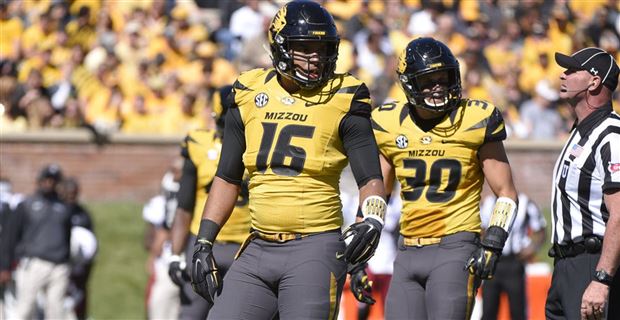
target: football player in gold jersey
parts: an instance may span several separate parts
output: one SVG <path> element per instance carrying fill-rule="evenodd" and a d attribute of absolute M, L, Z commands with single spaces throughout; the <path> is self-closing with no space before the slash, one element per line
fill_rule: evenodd
<path fill-rule="evenodd" d="M 516 195 L 511 172 L 502 141 L 506 136 L 503 119 L 498 109 L 489 102 L 461 98 L 461 82 L 458 62 L 446 45 L 432 38 L 419 38 L 410 42 L 399 58 L 398 74 L 400 83 L 408 101 L 385 104 L 374 110 L 372 116 L 374 133 L 380 150 L 380 156 L 385 185 L 388 193 L 395 178 L 400 181 L 403 206 L 400 223 L 399 249 L 394 264 L 394 271 L 386 301 L 386 319 L 466 319 L 470 316 L 476 291 L 481 279 L 492 277 L 495 263 L 501 252 L 514 215 Z M 481 223 L 479 209 L 481 191 L 485 177 L 491 189 L 498 197 L 492 223 L 480 242 Z"/>
<path fill-rule="evenodd" d="M 226 108 L 222 108 L 220 115 L 216 117 L 216 130 L 208 129 L 200 129 L 189 132 L 182 145 L 181 151 L 184 161 L 178 196 L 178 206 L 172 228 L 172 248 L 173 254 L 169 267 L 169 274 L 172 280 L 182 288 L 180 319 L 205 319 L 212 305 L 194 292 L 189 281 L 189 274 L 184 270 L 191 262 L 194 244 L 198 232 L 204 206 L 214 179 L 222 146 L 221 139 Z M 241 190 L 228 223 L 224 226 L 215 240 L 213 248 L 214 255 L 220 263 L 220 273 L 225 274 L 231 264 L 238 249 L 249 233 L 250 225 L 250 218 L 248 204 L 247 180 L 241 184 Z M 227 86 L 214 93 L 225 97 L 231 92 L 231 86 Z M 180 255 L 185 252 L 185 262 Z"/>
<path fill-rule="evenodd" d="M 209 301 L 221 293 L 209 315 L 209 319 L 271 319 L 277 314 L 284 319 L 335 319 L 348 265 L 363 263 L 371 257 L 378 243 L 386 205 L 377 148 L 369 118 L 371 109 L 368 89 L 363 83 L 349 75 L 334 74 L 339 38 L 333 19 L 325 9 L 314 1 L 292 1 L 281 8 L 270 25 L 269 38 L 274 68 L 253 70 L 243 73 L 237 80 L 229 98 L 230 107 L 227 114 L 222 155 L 205 209 L 195 248 L 191 276 L 193 289 Z M 250 211 L 252 231 L 223 281 L 212 253 L 212 244 L 221 227 L 226 223 L 237 196 L 244 168 L 249 172 Z M 339 195 L 339 176 L 349 160 L 359 188 L 363 217 L 341 236 L 342 210 Z M 342 239 L 349 236 L 353 239 L 347 246 Z"/>

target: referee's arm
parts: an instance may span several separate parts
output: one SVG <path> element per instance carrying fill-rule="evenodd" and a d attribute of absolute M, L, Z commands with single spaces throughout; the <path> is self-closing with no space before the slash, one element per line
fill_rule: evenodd
<path fill-rule="evenodd" d="M 609 212 L 609 219 L 607 222 L 605 231 L 602 251 L 596 270 L 604 270 L 611 275 L 615 275 L 619 264 L 620 264 L 620 232 L 617 231 L 620 230 L 620 189 L 616 188 L 605 191 L 603 197 L 605 205 Z"/>

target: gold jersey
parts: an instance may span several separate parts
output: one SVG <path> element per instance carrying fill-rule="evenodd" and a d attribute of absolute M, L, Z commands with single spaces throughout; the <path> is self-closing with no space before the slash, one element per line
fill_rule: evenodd
<path fill-rule="evenodd" d="M 340 122 L 349 113 L 363 112 L 370 113 L 370 100 L 367 88 L 363 83 L 349 75 L 337 75 L 322 88 L 314 91 L 291 95 L 279 85 L 276 71 L 272 69 L 255 69 L 242 74 L 234 86 L 234 105 L 238 107 L 244 129 L 246 147 L 243 157 L 243 162 L 250 175 L 250 211 L 253 229 L 268 233 L 280 232 L 313 233 L 337 229 L 342 225 L 341 204 L 339 194 L 339 176 L 348 162 L 339 131 Z"/>
<path fill-rule="evenodd" d="M 488 102 L 468 99 L 462 99 L 458 107 L 432 129 L 426 132 L 419 128 L 412 119 L 407 104 L 398 102 L 377 107 L 372 114 L 372 123 L 379 150 L 394 165 L 396 177 L 401 185 L 401 195 L 403 206 L 400 222 L 401 234 L 407 237 L 440 237 L 462 231 L 480 232 L 480 222 L 479 206 L 484 177 L 477 154 L 480 147 L 486 142 L 503 140 L 506 136 L 504 122 L 498 109 Z"/>
<path fill-rule="evenodd" d="M 222 146 L 220 138 L 216 134 L 216 130 L 194 130 L 189 133 L 182 145 L 182 154 L 192 162 L 196 168 L 197 181 L 196 188 L 195 204 L 190 229 L 192 234 L 197 235 L 202 217 L 203 211 L 211 185 L 215 176 Z M 242 243 L 249 233 L 250 227 L 250 218 L 248 204 L 247 185 L 243 186 L 236 205 L 231 216 L 227 222 L 222 228 L 217 236 L 216 241 L 232 242 Z"/>

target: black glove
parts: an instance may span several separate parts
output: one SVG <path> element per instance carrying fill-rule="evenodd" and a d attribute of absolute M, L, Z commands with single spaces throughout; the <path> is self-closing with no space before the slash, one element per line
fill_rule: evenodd
<path fill-rule="evenodd" d="M 177 255 L 171 256 L 171 261 L 169 264 L 169 268 L 168 272 L 169 276 L 174 284 L 181 287 L 186 283 L 190 281 L 190 277 L 186 270 L 186 266 L 185 262 L 181 260 L 181 258 Z"/>
<path fill-rule="evenodd" d="M 215 297 L 221 293 L 223 284 L 221 274 L 220 274 L 212 252 L 212 244 L 208 241 L 204 239 L 198 239 L 195 244 L 192 262 L 191 279 L 191 284 L 194 291 L 210 303 L 213 304 Z"/>
<path fill-rule="evenodd" d="M 340 238 L 341 241 L 352 236 L 354 236 L 346 247 L 344 253 L 336 255 L 338 259 L 342 258 L 351 265 L 363 264 L 369 260 L 374 254 L 379 242 L 382 228 L 383 227 L 381 223 L 375 219 L 371 218 L 366 218 L 365 220 L 353 224 L 344 231 Z"/>
<path fill-rule="evenodd" d="M 466 269 L 468 269 L 470 273 L 476 276 L 480 279 L 492 279 L 496 268 L 496 264 L 501 254 L 484 247 L 480 247 L 473 252 L 466 265 Z"/>
<path fill-rule="evenodd" d="M 369 281 L 367 274 L 365 270 L 367 264 L 363 263 L 353 267 L 348 272 L 350 275 L 350 288 L 353 294 L 358 301 L 368 304 L 373 305 L 376 301 L 372 297 L 372 281 Z"/>
<path fill-rule="evenodd" d="M 508 235 L 506 231 L 499 227 L 495 226 L 491 226 L 487 231 L 484 238 L 481 242 L 481 246 L 473 252 L 465 267 L 472 274 L 481 279 L 492 279 L 495 272 L 497 262 L 501 254 L 503 247 Z"/>

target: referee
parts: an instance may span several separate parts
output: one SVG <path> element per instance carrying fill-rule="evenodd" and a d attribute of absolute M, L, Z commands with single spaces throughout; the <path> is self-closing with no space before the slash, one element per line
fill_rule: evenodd
<path fill-rule="evenodd" d="M 489 280 L 485 280 L 482 285 L 483 311 L 482 320 L 498 319 L 498 315 L 501 293 L 505 291 L 509 300 L 510 319 L 515 320 L 527 320 L 526 289 L 526 265 L 538 252 L 545 240 L 546 222 L 544 217 L 535 202 L 523 193 L 518 193 L 518 208 L 512 229 L 505 244 L 496 268 L 495 276 Z M 481 204 L 481 218 L 483 231 L 488 228 L 496 200 L 495 195 L 488 195 Z"/>
<path fill-rule="evenodd" d="M 579 50 L 569 57 L 556 52 L 555 60 L 562 67 L 566 69 L 561 76 L 560 96 L 574 107 L 577 119 L 570 136 L 556 163 L 553 176 L 552 205 L 553 230 L 552 241 L 553 245 L 548 254 L 554 258 L 554 270 L 546 304 L 546 319 L 620 319 L 620 276 L 615 276 L 620 260 L 620 116 L 612 110 L 611 98 L 618 82 L 619 68 L 611 55 L 601 49 L 592 47 Z"/>

